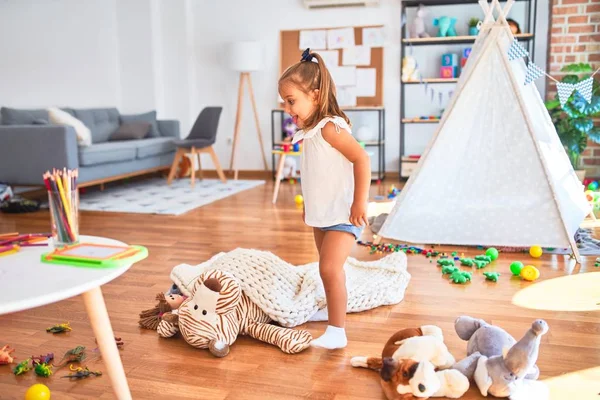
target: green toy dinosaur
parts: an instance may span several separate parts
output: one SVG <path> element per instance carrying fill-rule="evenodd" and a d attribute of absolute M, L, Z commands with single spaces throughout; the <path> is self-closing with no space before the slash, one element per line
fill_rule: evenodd
<path fill-rule="evenodd" d="M 34 370 L 36 374 L 37 375 L 43 377 L 49 377 L 53 373 L 50 365 L 43 363 L 37 363 Z"/>
<path fill-rule="evenodd" d="M 451 274 L 457 271 L 461 271 L 456 266 L 452 265 L 447 265 L 449 266 L 443 266 L 442 269 L 442 275 Z"/>
<path fill-rule="evenodd" d="M 486 280 L 497 282 L 500 275 L 500 273 L 496 272 L 484 272 L 483 274 L 486 278 Z"/>
<path fill-rule="evenodd" d="M 52 365 L 57 368 L 61 368 L 68 363 L 73 362 L 80 362 L 86 359 L 85 346 L 77 346 L 77 347 L 66 352 L 63 358 L 58 365 Z"/>
<path fill-rule="evenodd" d="M 490 263 L 492 260 L 490 256 L 486 255 L 477 255 L 476 257 L 475 255 L 475 260 L 487 261 L 485 262 Z"/>
<path fill-rule="evenodd" d="M 445 258 L 447 259 L 439 259 L 437 262 L 438 265 L 443 266 L 455 266 L 454 260 Z"/>
<path fill-rule="evenodd" d="M 474 265 L 474 260 L 471 258 L 462 258 L 461 260 L 460 258 L 461 265 L 471 267 Z"/>
<path fill-rule="evenodd" d="M 480 269 L 485 267 L 489 263 L 484 260 L 474 260 L 474 262 L 476 269 Z"/>
<path fill-rule="evenodd" d="M 451 274 L 450 279 L 453 283 L 463 284 L 468 282 L 466 281 L 471 281 L 472 274 L 470 272 L 462 271 L 456 271 Z"/>
<path fill-rule="evenodd" d="M 13 370 L 13 373 L 16 375 L 20 375 L 25 373 L 31 370 L 31 369 L 28 364 L 29 364 L 30 359 L 27 359 L 18 364 Z"/>

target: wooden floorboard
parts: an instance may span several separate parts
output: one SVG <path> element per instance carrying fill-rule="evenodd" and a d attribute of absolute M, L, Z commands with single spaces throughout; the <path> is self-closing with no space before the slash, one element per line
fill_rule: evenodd
<path fill-rule="evenodd" d="M 330 352 L 311 349 L 296 355 L 285 355 L 276 348 L 245 337 L 239 339 L 226 358 L 216 359 L 207 352 L 190 347 L 180 338 L 160 339 L 154 331 L 141 330 L 137 324 L 139 312 L 154 305 L 154 294 L 170 288 L 169 271 L 179 263 L 200 263 L 218 252 L 244 247 L 271 251 L 294 265 L 317 260 L 311 232 L 301 221 L 301 211 L 294 203 L 294 195 L 300 193 L 300 186 L 283 184 L 277 205 L 271 205 L 272 182 L 178 216 L 81 212 L 81 234 L 104 236 L 148 247 L 149 257 L 131 268 L 126 274 L 102 288 L 115 332 L 125 343 L 121 354 L 134 399 L 311 399 L 360 400 L 383 399 L 376 372 L 352 368 L 349 364 L 351 356 L 377 354 L 390 335 L 400 328 L 434 324 L 443 328 L 449 349 L 458 360 L 466 354 L 466 344 L 454 332 L 453 323 L 457 316 L 466 314 L 481 318 L 503 327 L 518 339 L 536 318 L 545 318 L 551 327 L 549 333 L 543 337 L 538 364 L 543 378 L 551 385 L 554 399 L 600 399 L 600 312 L 558 312 L 524 309 L 511 304 L 512 295 L 531 284 L 510 277 L 509 263 L 519 258 L 539 267 L 542 280 L 595 271 L 593 258 L 584 258 L 583 265 L 574 267 L 568 257 L 545 255 L 537 261 L 524 255 L 503 254 L 495 264 L 473 274 L 473 282 L 465 286 L 453 285 L 442 277 L 438 267 L 423 256 L 410 255 L 408 268 L 412 278 L 404 299 L 400 304 L 348 316 L 347 327 L 349 342 L 347 349 Z M 85 345 L 90 351 L 96 347 L 81 298 L 74 298 L 43 307 L 0 317 L 0 347 L 5 344 L 15 347 L 19 361 L 30 356 L 53 352 L 59 359 L 65 351 L 78 345 Z M 32 383 L 41 382 L 49 386 L 55 399 L 114 399 L 107 376 L 73 382 L 60 378 L 68 373 L 64 368 L 49 378 L 38 378 L 32 372 L 15 378 L 9 366 L 0 366 L 0 399 L 22 399 L 25 391 Z M 49 216 L 46 210 L 34 213 L 18 215 L 0 214 L 0 231 L 40 232 L 49 230 Z M 45 333 L 45 327 L 69 320 L 74 331 L 60 335 Z M 485 282 L 481 272 L 496 269 L 503 274 L 499 283 Z M 105 370 L 97 352 L 91 352 L 87 365 L 93 370 Z M 351 255 L 364 260 L 377 258 L 364 247 L 356 246 Z M 309 323 L 304 327 L 316 336 L 324 330 L 326 323 Z M 372 195 L 386 193 L 391 181 L 372 188 Z M 473 385 L 463 399 L 483 399 Z M 460 249 L 467 255 L 480 254 L 480 249 Z M 362 240 L 370 240 L 368 231 Z"/>

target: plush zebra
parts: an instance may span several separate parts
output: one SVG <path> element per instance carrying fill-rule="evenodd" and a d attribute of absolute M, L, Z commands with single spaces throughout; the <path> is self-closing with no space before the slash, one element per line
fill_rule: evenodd
<path fill-rule="evenodd" d="M 185 300 L 178 309 L 163 315 L 157 329 L 158 334 L 162 337 L 172 337 L 179 331 L 187 342 L 194 347 L 204 349 L 208 348 L 212 354 L 218 357 L 223 357 L 229 353 L 229 346 L 233 344 L 239 335 L 248 335 L 261 341 L 269 343 L 278 347 L 285 353 L 292 354 L 300 352 L 306 349 L 312 340 L 312 336 L 308 331 L 285 328 L 271 324 L 272 319 L 244 294 L 238 281 L 231 275 L 221 270 L 209 270 L 201 274 L 197 279 L 192 289 L 192 295 Z"/>

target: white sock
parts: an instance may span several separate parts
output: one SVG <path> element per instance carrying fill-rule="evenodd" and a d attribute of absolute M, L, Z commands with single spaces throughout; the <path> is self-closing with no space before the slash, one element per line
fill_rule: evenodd
<path fill-rule="evenodd" d="M 328 321 L 328 312 L 327 308 L 323 308 L 325 309 L 319 310 L 309 319 L 309 322 L 315 322 Z"/>
<path fill-rule="evenodd" d="M 346 347 L 347 343 L 347 337 L 346 339 L 345 329 L 329 325 L 326 330 L 324 334 L 310 343 L 312 347 L 324 348 L 332 350 L 341 348 Z"/>

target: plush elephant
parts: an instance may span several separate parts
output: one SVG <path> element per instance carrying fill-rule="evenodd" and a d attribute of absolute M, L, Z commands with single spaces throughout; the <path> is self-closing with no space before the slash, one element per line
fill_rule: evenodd
<path fill-rule="evenodd" d="M 300 352 L 309 347 L 312 337 L 308 331 L 285 328 L 271 324 L 271 318 L 257 305 L 250 300 L 243 292 L 239 283 L 233 276 L 222 270 L 209 270 L 204 272 L 197 278 L 191 291 L 192 295 L 184 300 L 177 310 L 163 314 L 157 329 L 158 334 L 163 337 L 172 337 L 179 331 L 186 342 L 197 348 L 208 349 L 214 356 L 223 357 L 229 353 L 229 348 L 236 340 L 239 335 L 248 335 L 254 338 L 277 346 L 285 353 L 292 354 Z"/>
<path fill-rule="evenodd" d="M 517 342 L 514 338 L 501 328 L 487 324 L 485 321 L 464 316 L 458 318 L 455 323 L 456 333 L 464 340 L 468 340 L 467 357 L 451 367 L 460 371 L 466 376 L 474 380 L 482 395 L 486 396 L 490 394 L 496 397 L 526 398 L 522 392 L 534 393 L 536 399 L 543 399 L 546 389 L 542 382 L 534 382 L 539 376 L 539 370 L 535 364 L 538 357 L 541 338 L 549 329 L 547 323 L 543 320 L 537 320 L 532 323 L 531 329 Z"/>
<path fill-rule="evenodd" d="M 439 26 L 438 37 L 453 37 L 458 36 L 455 29 L 455 25 L 458 19 L 449 17 L 444 16 L 444 17 L 437 18 L 433 20 L 433 26 Z"/>

